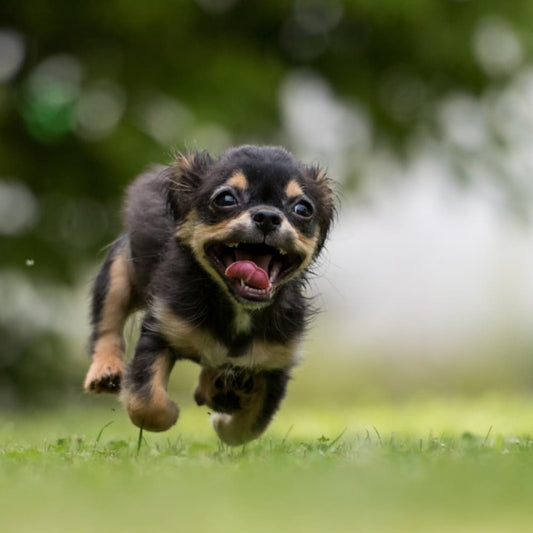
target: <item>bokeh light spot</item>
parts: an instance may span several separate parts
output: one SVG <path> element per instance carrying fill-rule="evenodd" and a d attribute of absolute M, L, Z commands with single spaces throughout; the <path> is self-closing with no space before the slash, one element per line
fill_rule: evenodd
<path fill-rule="evenodd" d="M 114 130 L 118 124 L 123 114 L 126 104 L 126 96 L 124 91 L 117 85 L 109 81 L 102 81 L 93 84 L 89 87 L 83 90 L 77 103 L 75 111 L 76 117 L 77 134 L 81 137 L 87 140 L 98 140 L 104 138 Z"/>
<path fill-rule="evenodd" d="M 13 236 L 31 229 L 37 219 L 38 209 L 37 201 L 30 189 L 25 185 L 18 181 L 14 181 L 0 180 L 0 235 Z"/>
<path fill-rule="evenodd" d="M 0 83 L 6 82 L 13 78 L 20 69 L 23 63 L 25 54 L 25 47 L 23 39 L 20 34 L 9 29 L 0 29 Z"/>
<path fill-rule="evenodd" d="M 183 136 L 183 132 L 191 129 L 194 122 L 193 116 L 189 109 L 177 100 L 164 95 L 158 95 L 147 100 L 141 108 L 139 115 L 139 120 L 141 128 L 159 143 L 167 148 L 172 145 Z"/>
<path fill-rule="evenodd" d="M 519 66 L 522 61 L 523 53 L 521 45 L 512 26 L 502 18 L 491 17 L 482 19 L 475 32 L 473 38 L 473 47 L 475 56 L 482 69 L 488 74 L 494 76 L 503 75 L 511 73 Z"/>
<path fill-rule="evenodd" d="M 63 138 L 74 126 L 73 116 L 75 103 L 79 93 L 82 73 L 81 63 L 74 57 L 66 55 L 56 55 L 48 58 L 38 65 L 30 75 L 23 100 L 21 112 L 30 133 L 39 140 L 45 142 L 54 142 Z"/>

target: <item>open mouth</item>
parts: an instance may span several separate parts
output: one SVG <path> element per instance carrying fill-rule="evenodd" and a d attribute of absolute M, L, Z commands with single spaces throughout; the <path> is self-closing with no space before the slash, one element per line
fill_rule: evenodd
<path fill-rule="evenodd" d="M 244 243 L 227 245 L 222 243 L 217 243 L 207 247 L 207 254 L 219 272 L 233 290 L 235 294 L 245 300 L 258 301 L 266 301 L 271 297 L 275 287 L 297 269 L 303 260 L 296 254 L 290 254 L 273 247 L 263 244 Z"/>

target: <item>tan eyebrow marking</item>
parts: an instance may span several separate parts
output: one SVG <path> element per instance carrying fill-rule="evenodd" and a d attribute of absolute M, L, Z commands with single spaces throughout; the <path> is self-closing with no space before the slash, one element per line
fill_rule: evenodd
<path fill-rule="evenodd" d="M 294 179 L 292 179 L 287 185 L 285 190 L 287 198 L 294 198 L 303 195 L 303 191 L 299 183 Z"/>
<path fill-rule="evenodd" d="M 241 172 L 239 171 L 235 173 L 227 180 L 226 184 L 230 186 L 241 190 L 245 190 L 248 184 L 246 176 Z"/>

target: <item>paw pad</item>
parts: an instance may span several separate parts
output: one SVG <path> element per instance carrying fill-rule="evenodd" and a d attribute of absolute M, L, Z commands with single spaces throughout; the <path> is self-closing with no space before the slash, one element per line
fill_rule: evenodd
<path fill-rule="evenodd" d="M 120 391 L 121 379 L 121 374 L 108 374 L 108 375 L 92 381 L 89 384 L 89 390 L 95 392 L 100 393 L 104 392 L 111 393 L 117 393 Z"/>

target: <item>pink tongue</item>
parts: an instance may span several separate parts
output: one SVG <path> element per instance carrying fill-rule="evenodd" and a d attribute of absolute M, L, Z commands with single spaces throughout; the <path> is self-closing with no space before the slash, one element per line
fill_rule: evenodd
<path fill-rule="evenodd" d="M 225 275 L 230 278 L 240 279 L 248 286 L 258 289 L 269 289 L 270 284 L 267 273 L 262 269 L 257 266 L 254 262 L 246 260 L 243 260 L 234 262 L 226 268 Z"/>

